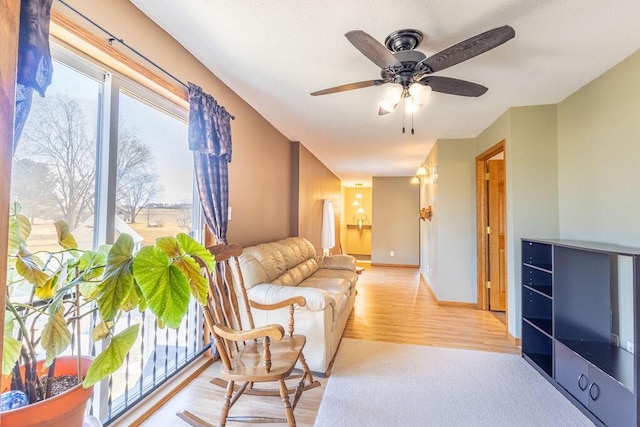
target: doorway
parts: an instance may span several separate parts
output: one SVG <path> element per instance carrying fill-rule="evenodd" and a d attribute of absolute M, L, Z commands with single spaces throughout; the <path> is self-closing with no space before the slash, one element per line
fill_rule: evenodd
<path fill-rule="evenodd" d="M 507 302 L 507 284 L 506 209 L 505 140 L 503 140 L 476 157 L 477 258 L 477 305 L 479 309 L 506 313 L 508 309 Z"/>

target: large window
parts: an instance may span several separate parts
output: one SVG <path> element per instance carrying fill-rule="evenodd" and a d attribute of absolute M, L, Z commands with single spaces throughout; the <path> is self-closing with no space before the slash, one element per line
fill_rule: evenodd
<path fill-rule="evenodd" d="M 12 199 L 20 203 L 23 213 L 32 220 L 33 228 L 26 245 L 31 252 L 58 249 L 54 221 L 65 220 L 81 249 L 91 249 L 105 243 L 112 243 L 120 233 L 131 234 L 138 248 L 154 242 L 157 237 L 186 232 L 199 239 L 201 209 L 194 191 L 193 162 L 187 141 L 187 112 L 158 95 L 71 53 L 53 45 L 54 76 L 45 98 L 34 96 L 33 106 L 14 157 L 12 183 Z M 94 412 L 106 424 L 172 375 L 203 351 L 203 319 L 194 301 L 179 330 L 160 329 L 151 313 L 130 312 L 121 328 L 139 322 L 142 331 L 122 368 L 95 391 Z M 81 325 L 79 338 L 83 353 L 94 355 L 101 350 L 90 342 L 91 316 L 87 316 Z M 19 283 L 13 283 L 10 290 L 12 299 L 28 296 L 28 290 L 22 290 Z"/>
<path fill-rule="evenodd" d="M 77 237 L 81 248 L 90 249 L 93 245 L 93 233 L 85 233 L 87 223 L 92 225 L 96 193 L 96 154 L 99 137 L 99 115 L 103 81 L 98 80 L 101 76 L 84 74 L 56 60 L 55 65 L 55 76 L 45 98 L 34 96 L 32 108 L 19 145 L 14 156 L 12 183 L 12 199 L 20 203 L 24 214 L 31 219 L 33 227 L 29 243 L 30 251 L 58 249 L 54 221 L 63 219 Z"/>
<path fill-rule="evenodd" d="M 121 90 L 119 98 L 118 154 L 118 171 L 116 192 L 117 224 L 126 223 L 143 244 L 152 243 L 159 236 L 174 235 L 180 232 L 190 233 L 192 229 L 193 195 L 193 178 L 192 155 L 186 147 L 187 135 L 187 124 L 136 95 Z"/>

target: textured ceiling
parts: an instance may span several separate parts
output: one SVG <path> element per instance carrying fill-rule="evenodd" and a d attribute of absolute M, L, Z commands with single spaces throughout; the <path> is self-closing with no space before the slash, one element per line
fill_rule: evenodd
<path fill-rule="evenodd" d="M 301 142 L 348 185 L 354 182 L 369 182 L 372 176 L 412 176 L 436 139 L 475 137 L 509 107 L 557 103 L 640 48 L 640 0 L 364 0 L 329 0 L 314 2 L 287 0 L 181 0 L 130 0 L 169 33 L 290 140 Z M 404 28 L 414 28 L 423 32 L 426 40 L 417 48 L 428 56 L 474 35 L 507 24 L 516 30 L 516 38 L 482 55 L 434 74 L 472 81 L 488 87 L 489 91 L 478 99 L 433 93 L 430 100 L 414 117 L 415 135 L 401 133 L 403 117 L 399 110 L 384 117 L 376 114 L 384 87 L 373 87 L 312 98 L 310 92 L 347 83 L 379 78 L 379 69 L 351 45 L 344 35 L 347 31 L 361 29 L 382 43 L 389 33 Z"/>

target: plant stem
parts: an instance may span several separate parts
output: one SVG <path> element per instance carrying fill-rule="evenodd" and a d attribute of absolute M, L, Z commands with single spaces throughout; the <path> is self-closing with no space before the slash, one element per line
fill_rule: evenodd
<path fill-rule="evenodd" d="M 33 363 L 37 363 L 37 355 L 33 346 L 30 336 L 29 332 L 26 327 L 21 317 L 14 306 L 11 301 L 7 299 L 6 302 L 6 306 L 13 314 L 15 319 L 18 323 L 23 337 L 25 337 L 25 341 L 29 351 L 30 357 Z"/>
<path fill-rule="evenodd" d="M 81 358 L 82 354 L 81 349 L 81 330 L 80 319 L 75 320 L 76 330 L 77 354 L 77 370 L 78 384 L 82 383 L 81 362 Z M 76 316 L 80 315 L 80 301 L 79 294 L 80 296 L 79 284 L 76 287 L 76 296 L 75 300 Z"/>
<path fill-rule="evenodd" d="M 48 369 L 47 379 L 46 390 L 44 399 L 48 399 L 51 395 L 51 393 L 55 371 L 56 359 L 54 359 Z"/>

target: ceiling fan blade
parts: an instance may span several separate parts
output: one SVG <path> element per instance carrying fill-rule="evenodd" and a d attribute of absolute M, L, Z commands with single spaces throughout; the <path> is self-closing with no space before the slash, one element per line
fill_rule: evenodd
<path fill-rule="evenodd" d="M 515 36 L 515 30 L 511 27 L 506 25 L 482 33 L 456 44 L 420 62 L 418 66 L 421 64 L 427 67 L 429 73 L 436 72 L 460 63 L 490 50 L 502 44 L 511 39 Z"/>
<path fill-rule="evenodd" d="M 365 32 L 360 30 L 346 32 L 345 37 L 363 54 L 382 69 L 388 68 L 394 66 L 402 67 L 402 65 L 386 47 Z"/>
<path fill-rule="evenodd" d="M 329 94 L 347 91 L 357 89 L 374 86 L 378 86 L 387 82 L 384 80 L 378 79 L 376 80 L 371 80 L 352 83 L 338 86 L 318 91 L 311 93 L 312 96 L 324 95 Z"/>
<path fill-rule="evenodd" d="M 478 97 L 484 94 L 488 89 L 488 88 L 479 84 L 453 78 L 438 76 L 426 76 L 419 81 L 420 84 L 430 86 L 433 91 L 447 94 L 471 97 Z"/>

